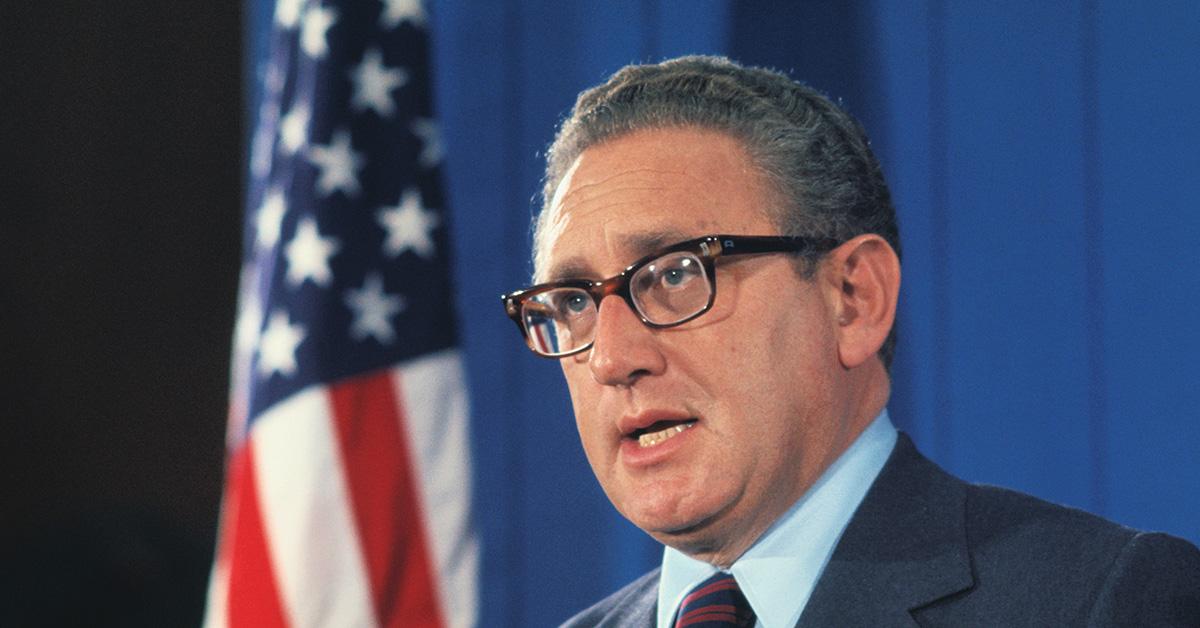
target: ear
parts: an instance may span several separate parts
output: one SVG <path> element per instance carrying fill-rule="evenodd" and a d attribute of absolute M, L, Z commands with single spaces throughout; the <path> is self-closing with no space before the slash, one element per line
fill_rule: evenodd
<path fill-rule="evenodd" d="M 845 242 L 830 253 L 826 265 L 828 293 L 830 297 L 840 360 L 843 368 L 852 369 L 864 363 L 877 353 L 889 334 L 894 323 L 900 282 L 900 268 L 898 256 L 886 240 L 876 234 L 863 234 Z"/>

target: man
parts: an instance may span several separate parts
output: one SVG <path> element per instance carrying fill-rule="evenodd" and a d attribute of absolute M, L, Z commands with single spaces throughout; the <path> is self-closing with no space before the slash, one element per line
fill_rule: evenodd
<path fill-rule="evenodd" d="M 892 425 L 886 411 L 900 274 L 898 230 L 886 185 L 861 127 L 827 99 L 782 75 L 710 57 L 688 57 L 648 66 L 630 66 L 581 96 L 549 152 L 544 205 L 535 230 L 535 287 L 505 295 L 506 308 L 536 353 L 559 360 L 569 387 L 586 456 L 606 494 L 623 515 L 666 546 L 662 566 L 567 622 L 571 626 L 759 625 L 763 626 L 1200 625 L 1200 551 L 1178 538 L 1129 530 L 1093 516 L 1005 490 L 965 484 L 926 461 Z"/>

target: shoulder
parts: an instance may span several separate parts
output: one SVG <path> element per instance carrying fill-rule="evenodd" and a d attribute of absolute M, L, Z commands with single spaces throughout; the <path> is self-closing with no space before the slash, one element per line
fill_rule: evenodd
<path fill-rule="evenodd" d="M 867 540 L 889 539 L 889 547 L 906 546 L 913 561 L 926 567 L 924 572 L 912 572 L 912 576 L 936 581 L 952 563 L 964 576 L 961 588 L 948 586 L 915 613 L 933 625 L 1162 625 L 1193 625 L 1200 620 L 1200 550 L 1187 541 L 1165 534 L 1139 531 L 1086 512 L 999 487 L 969 483 L 952 476 L 919 454 L 907 438 L 901 437 L 891 461 L 879 478 Z"/>
<path fill-rule="evenodd" d="M 1022 608 L 1016 614 L 1047 618 L 1054 617 L 1066 623 L 1085 622 L 1089 625 L 1144 625 L 1148 620 L 1155 625 L 1171 625 L 1170 616 L 1200 618 L 1200 550 L 1187 541 L 1166 534 L 1139 531 L 1074 508 L 1058 505 L 1018 492 L 992 486 L 966 484 L 965 528 L 976 582 L 974 596 L 985 598 L 995 597 Z"/>
<path fill-rule="evenodd" d="M 1141 531 L 1121 525 L 1085 511 L 1049 502 L 1020 492 L 988 485 L 966 484 L 965 497 L 965 519 L 968 541 L 977 566 L 985 566 L 1002 556 L 1007 556 L 1009 561 L 1049 565 L 1071 565 L 1077 570 L 1107 571 L 1122 556 L 1134 556 L 1163 547 L 1173 547 L 1186 557 L 1200 558 L 1200 552 L 1188 541 L 1166 534 Z"/>
<path fill-rule="evenodd" d="M 660 569 L 656 568 L 568 620 L 562 626 L 566 628 L 633 626 L 642 625 L 648 628 L 654 626 Z"/>
<path fill-rule="evenodd" d="M 1084 566 L 1094 561 L 1109 562 L 1119 549 L 1137 534 L 1137 530 L 1125 527 L 1084 511 L 1056 504 L 1019 492 L 989 485 L 967 484 L 965 492 L 965 521 L 969 542 L 975 555 L 986 561 L 991 554 L 1012 556 L 1036 551 L 1039 561 Z"/>
<path fill-rule="evenodd" d="M 1089 620 L 1094 624 L 1103 619 L 1115 625 L 1180 625 L 1186 622 L 1190 625 L 1200 624 L 1200 550 L 1195 546 L 1179 538 L 1160 533 L 1138 533 L 1124 545 L 1106 574 L 1106 581 L 1100 589 Z"/>
<path fill-rule="evenodd" d="M 1053 567 L 1069 566 L 1076 571 L 1107 571 L 1124 552 L 1136 554 L 1164 545 L 1176 548 L 1186 557 L 1200 558 L 1200 552 L 1189 542 L 1166 534 L 1145 532 L 1118 524 L 1086 511 L 1050 502 L 1018 491 L 990 485 L 970 483 L 951 475 L 919 453 L 906 436 L 902 436 L 888 468 L 880 479 L 889 496 L 891 514 L 900 509 L 923 509 L 925 517 L 915 520 L 925 524 L 931 519 L 962 518 L 948 525 L 946 529 L 963 529 L 970 552 L 973 570 L 986 570 L 1007 565 Z"/>

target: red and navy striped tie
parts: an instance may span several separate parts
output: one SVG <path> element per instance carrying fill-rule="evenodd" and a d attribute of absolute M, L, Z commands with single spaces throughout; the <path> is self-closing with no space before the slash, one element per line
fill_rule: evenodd
<path fill-rule="evenodd" d="M 747 600 L 740 590 L 732 575 L 719 572 L 697 586 L 683 599 L 674 628 L 727 628 L 731 626 L 746 627 L 754 626 L 755 615 Z"/>

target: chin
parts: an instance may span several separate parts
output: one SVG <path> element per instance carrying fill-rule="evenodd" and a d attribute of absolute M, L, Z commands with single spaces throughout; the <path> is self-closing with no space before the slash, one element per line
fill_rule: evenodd
<path fill-rule="evenodd" d="M 726 540 L 719 530 L 710 525 L 703 523 L 679 529 L 656 531 L 647 531 L 651 537 L 664 545 L 669 546 L 687 555 L 707 560 L 707 557 L 717 555 L 725 546 Z"/>
<path fill-rule="evenodd" d="M 630 513 L 622 513 L 635 525 L 659 541 L 687 553 L 693 553 L 693 545 L 699 551 L 712 544 L 712 539 L 720 535 L 719 517 L 726 509 L 716 507 L 694 510 L 683 511 L 673 508 L 662 508 L 662 504 L 654 504 L 660 508 L 649 507 Z"/>

